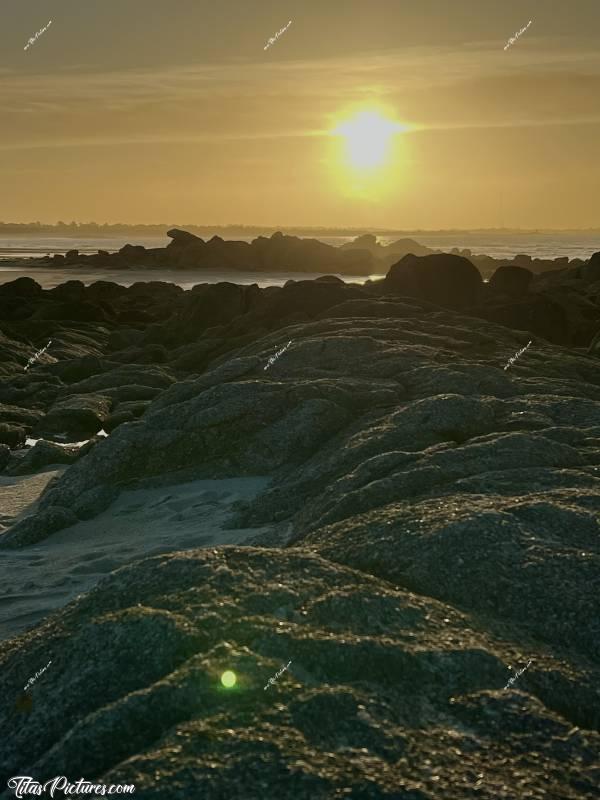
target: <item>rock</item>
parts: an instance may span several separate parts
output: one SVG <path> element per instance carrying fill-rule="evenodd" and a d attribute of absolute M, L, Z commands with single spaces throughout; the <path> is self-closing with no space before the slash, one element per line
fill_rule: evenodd
<path fill-rule="evenodd" d="M 120 300 L 127 295 L 127 288 L 115 283 L 106 281 L 97 281 L 86 287 L 86 295 L 89 301 L 93 303 L 102 301 L 113 302 Z"/>
<path fill-rule="evenodd" d="M 111 332 L 108 341 L 108 349 L 112 351 L 116 351 L 125 349 L 137 344 L 142 340 L 144 335 L 143 331 L 131 328 L 129 329 L 122 329 Z"/>
<path fill-rule="evenodd" d="M 0 471 L 4 470 L 10 459 L 11 454 L 10 447 L 6 444 L 0 442 Z"/>
<path fill-rule="evenodd" d="M 98 356 L 86 355 L 81 357 L 62 360 L 51 367 L 52 375 L 68 383 L 79 382 L 96 375 L 104 372 L 109 368 L 109 364 Z"/>
<path fill-rule="evenodd" d="M 589 345 L 588 352 L 593 355 L 600 355 L 600 329 L 596 334 L 592 340 L 591 344 Z"/>
<path fill-rule="evenodd" d="M 5 298 L 39 298 L 43 291 L 42 288 L 37 282 L 30 278 L 26 277 L 21 277 L 11 281 L 0 285 L 0 297 Z"/>
<path fill-rule="evenodd" d="M 312 798 L 447 798 L 467 800 L 482 786 L 483 796 L 509 800 L 513 784 L 523 789 L 523 796 L 592 800 L 597 787 L 595 757 L 600 741 L 586 706 L 597 704 L 594 664 L 577 671 L 542 645 L 514 632 L 489 634 L 479 616 L 307 552 L 269 548 L 220 547 L 148 558 L 109 574 L 95 589 L 1 649 L 0 714 L 11 719 L 32 665 L 52 662 L 31 693 L 35 705 L 27 724 L 17 725 L 4 743 L 0 765 L 5 776 L 34 774 L 41 785 L 59 775 L 84 776 L 93 783 L 131 785 L 141 797 Z M 223 690 L 220 679 L 225 669 L 236 672 L 237 688 Z M 529 659 L 533 661 L 510 689 L 504 689 L 508 677 Z M 562 696 L 559 710 L 550 698 Z"/>
<path fill-rule="evenodd" d="M 108 433 L 112 433 L 116 428 L 125 423 L 134 421 L 137 417 L 130 411 L 124 410 L 110 414 L 104 422 L 104 428 Z"/>
<path fill-rule="evenodd" d="M 142 365 L 128 364 L 109 369 L 73 384 L 64 390 L 65 395 L 78 393 L 80 394 L 100 392 L 116 389 L 125 391 L 132 386 L 142 386 L 146 391 L 143 397 L 139 395 L 127 397 L 120 397 L 120 399 L 147 399 L 153 395 L 148 390 L 166 388 L 176 382 L 169 369 L 161 367 L 151 367 Z"/>
<path fill-rule="evenodd" d="M 113 405 L 122 405 L 125 401 L 137 402 L 151 400 L 161 394 L 161 389 L 155 387 L 133 384 L 103 390 L 104 395 L 110 397 L 113 401 Z"/>
<path fill-rule="evenodd" d="M 80 260 L 79 253 L 78 249 L 72 249 L 67 252 L 65 256 L 65 263 L 76 263 Z"/>
<path fill-rule="evenodd" d="M 27 435 L 25 428 L 18 425 L 10 425 L 4 422 L 0 422 L 0 443 L 9 447 L 13 450 L 17 447 L 21 447 L 25 442 Z"/>
<path fill-rule="evenodd" d="M 72 438 L 83 439 L 89 438 L 102 429 L 103 425 L 109 414 L 112 403 L 111 398 L 98 394 L 73 394 L 53 404 L 46 416 L 37 424 L 34 430 L 34 436 L 54 435 L 65 432 Z"/>
<path fill-rule="evenodd" d="M 569 324 L 566 312 L 559 303 L 545 296 L 532 293 L 525 298 L 520 299 L 515 298 L 507 302 L 489 300 L 486 305 L 480 305 L 473 308 L 472 313 L 476 316 L 514 330 L 525 331 L 536 334 L 556 344 L 566 343 L 569 339 Z"/>
<path fill-rule="evenodd" d="M 138 245 L 125 244 L 119 251 L 119 254 L 130 263 L 138 263 L 144 260 L 147 256 L 145 247 Z"/>
<path fill-rule="evenodd" d="M 483 283 L 479 272 L 475 266 L 465 258 L 448 254 L 436 254 L 420 257 L 410 254 L 405 256 L 390 268 L 384 281 L 380 284 L 385 290 L 427 300 L 447 307 L 464 307 L 476 302 L 481 294 Z"/>
<path fill-rule="evenodd" d="M 82 281 L 76 280 L 70 280 L 52 289 L 47 290 L 47 295 L 53 298 L 70 303 L 76 303 L 83 302 L 86 294 L 86 288 Z"/>
<path fill-rule="evenodd" d="M 135 400 L 131 401 L 117 402 L 114 409 L 120 412 L 130 412 L 136 417 L 142 416 L 151 404 L 149 400 Z"/>
<path fill-rule="evenodd" d="M 600 252 L 596 252 L 591 257 L 587 263 L 581 268 L 582 272 L 582 276 L 585 281 L 592 283 L 600 280 Z"/>
<path fill-rule="evenodd" d="M 498 268 L 489 280 L 489 285 L 492 290 L 500 294 L 504 294 L 512 296 L 519 296 L 527 293 L 534 275 L 530 270 L 514 266 L 504 266 Z"/>
<path fill-rule="evenodd" d="M 110 321 L 112 315 L 106 305 L 103 307 L 98 304 L 87 302 L 78 302 L 74 301 L 70 302 L 57 303 L 46 307 L 41 307 L 34 313 L 32 318 L 38 320 L 44 319 L 53 320 L 69 320 L 87 322 L 106 322 Z"/>
<path fill-rule="evenodd" d="M 56 505 L 46 510 L 41 510 L 34 515 L 21 520 L 11 527 L 0 539 L 0 549 L 6 549 L 20 548 L 35 543 L 48 537 L 53 533 L 68 527 L 76 522 L 77 518 L 71 510 Z"/>
<path fill-rule="evenodd" d="M 12 465 L 6 470 L 7 474 L 14 475 L 24 475 L 33 473 L 49 465 L 56 464 L 70 464 L 77 460 L 79 455 L 77 447 L 66 447 L 41 439 L 40 438 L 33 447 L 28 450 L 24 456 L 14 461 Z"/>
<path fill-rule="evenodd" d="M 168 246 L 168 248 L 179 247 L 185 247 L 192 245 L 205 244 L 204 240 L 197 236 L 188 232 L 175 228 L 167 231 L 167 235 L 173 240 Z"/>
<path fill-rule="evenodd" d="M 0 422 L 14 425 L 26 427 L 35 425 L 43 415 L 41 411 L 14 406 L 6 404 L 0 404 Z"/>
<path fill-rule="evenodd" d="M 524 254 L 519 254 L 514 257 L 513 262 L 514 265 L 520 267 L 530 267 L 532 260 L 531 256 Z"/>

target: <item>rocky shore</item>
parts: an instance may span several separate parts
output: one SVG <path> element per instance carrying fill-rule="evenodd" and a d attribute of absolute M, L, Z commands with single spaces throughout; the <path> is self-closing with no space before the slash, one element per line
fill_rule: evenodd
<path fill-rule="evenodd" d="M 140 245 L 125 244 L 117 253 L 100 250 L 95 254 L 87 255 L 73 249 L 63 254 L 15 261 L 5 260 L 4 265 L 27 265 L 34 267 L 89 268 L 122 270 L 139 268 L 152 269 L 204 270 L 223 269 L 241 271 L 290 272 L 329 272 L 350 275 L 367 276 L 385 273 L 390 266 L 406 255 L 424 256 L 441 252 L 422 245 L 410 238 L 403 238 L 384 246 L 378 242 L 374 234 L 364 234 L 339 247 L 329 245 L 316 239 L 274 233 L 271 237 L 259 236 L 251 242 L 226 240 L 214 235 L 208 242 L 193 233 L 175 228 L 166 233 L 172 240 L 168 246 L 159 248 L 146 248 Z M 522 253 L 511 259 L 496 259 L 484 254 L 474 254 L 468 249 L 454 248 L 450 253 L 468 258 L 487 280 L 500 266 L 522 267 L 536 273 L 569 268 L 573 270 L 583 266 L 585 262 L 577 258 L 538 259 Z"/>
<path fill-rule="evenodd" d="M 0 286 L 0 484 L 15 493 L 23 481 L 49 476 L 33 500 L 0 515 L 0 562 L 8 610 L 31 591 L 19 583 L 18 563 L 50 560 L 52 542 L 90 553 L 118 522 L 118 546 L 145 538 L 154 515 L 173 551 L 100 566 L 83 594 L 9 631 L 13 637 L 0 643 L 0 726 L 9 733 L 0 744 L 0 779 L 29 774 L 42 782 L 59 775 L 113 784 L 135 784 L 138 795 L 153 800 L 239 798 L 461 800 L 587 800 L 596 797 L 600 778 L 600 597 L 594 589 L 600 580 L 600 378 L 597 334 L 600 329 L 600 256 L 539 274 L 513 263 L 496 269 L 486 284 L 473 261 L 459 254 L 404 254 L 395 258 L 383 280 L 346 284 L 334 276 L 271 287 L 202 284 L 187 292 L 170 284 L 67 283 L 46 292 L 28 277 Z M 195 526 L 211 498 L 192 482 L 256 481 L 226 507 L 222 527 L 250 538 L 220 540 L 225 546 L 178 545 L 177 524 Z M 123 497 L 156 489 L 169 496 L 182 484 L 191 486 L 175 520 L 143 501 L 121 522 Z M 177 235 L 168 250 L 184 263 L 214 248 Z M 19 697 L 27 678 L 51 659 L 53 667 L 32 686 L 30 708 Z M 302 261 L 300 244 L 295 269 L 341 269 L 325 260 Z M 226 689 L 219 680 L 225 670 L 236 672 L 236 686 Z M 27 371 L 23 366 L 50 338 L 52 343 Z M 290 661 L 278 681 L 264 692 L 266 680 Z M 510 688 L 506 681 L 529 661 L 530 665 Z M 265 364 L 286 342 L 291 343 L 266 371 Z M 261 247 L 289 247 L 275 236 Z M 531 341 L 507 372 L 503 366 Z M 341 260 L 358 251 L 337 249 Z"/>

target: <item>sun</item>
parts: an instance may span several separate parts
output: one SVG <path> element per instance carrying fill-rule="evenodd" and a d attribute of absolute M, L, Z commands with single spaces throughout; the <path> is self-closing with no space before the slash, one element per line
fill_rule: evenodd
<path fill-rule="evenodd" d="M 375 111 L 362 111 L 336 127 L 331 133 L 345 138 L 346 150 L 346 159 L 349 165 L 357 169 L 368 170 L 381 166 L 387 161 L 389 154 L 391 137 L 396 133 L 407 130 L 407 126 L 392 121 Z"/>

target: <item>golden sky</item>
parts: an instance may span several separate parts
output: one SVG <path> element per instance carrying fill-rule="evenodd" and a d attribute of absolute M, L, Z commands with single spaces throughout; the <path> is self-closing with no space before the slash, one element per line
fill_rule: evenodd
<path fill-rule="evenodd" d="M 600 225 L 600 1 L 508 0 L 369 0 L 294 0 L 290 2 L 175 0 L 17 0 L 3 3 L 0 31 L 0 221 L 65 221 L 379 227 L 410 229 L 505 227 L 582 228 Z M 400 128 L 391 135 L 385 160 L 374 169 L 359 169 L 345 162 L 345 139 L 330 132 L 363 111 L 374 111 Z M 51 20 L 51 24 L 25 52 L 25 44 Z M 531 20 L 531 24 L 506 51 L 505 44 Z M 292 24 L 265 50 L 265 44 L 292 20 Z"/>

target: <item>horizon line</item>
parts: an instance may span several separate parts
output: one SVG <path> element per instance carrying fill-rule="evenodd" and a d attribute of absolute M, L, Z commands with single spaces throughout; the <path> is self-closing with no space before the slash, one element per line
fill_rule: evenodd
<path fill-rule="evenodd" d="M 406 229 L 387 227 L 366 227 L 314 225 L 282 225 L 235 223 L 208 224 L 188 223 L 98 222 L 93 221 L 83 222 L 73 221 L 60 225 L 60 229 L 92 226 L 103 227 L 118 227 L 133 228 L 146 227 L 170 229 L 175 228 L 181 229 L 192 228 L 211 230 L 228 229 L 271 230 L 284 233 L 285 230 L 320 231 L 349 231 L 358 235 L 371 234 L 434 234 L 504 232 L 529 234 L 544 233 L 579 233 L 600 232 L 600 227 L 574 228 L 548 228 L 538 227 L 522 228 L 513 226 L 464 228 L 410 228 Z M 0 221 L 0 226 L 44 227 L 59 228 L 59 222 L 42 222 L 38 221 L 18 222 L 8 222 Z"/>

